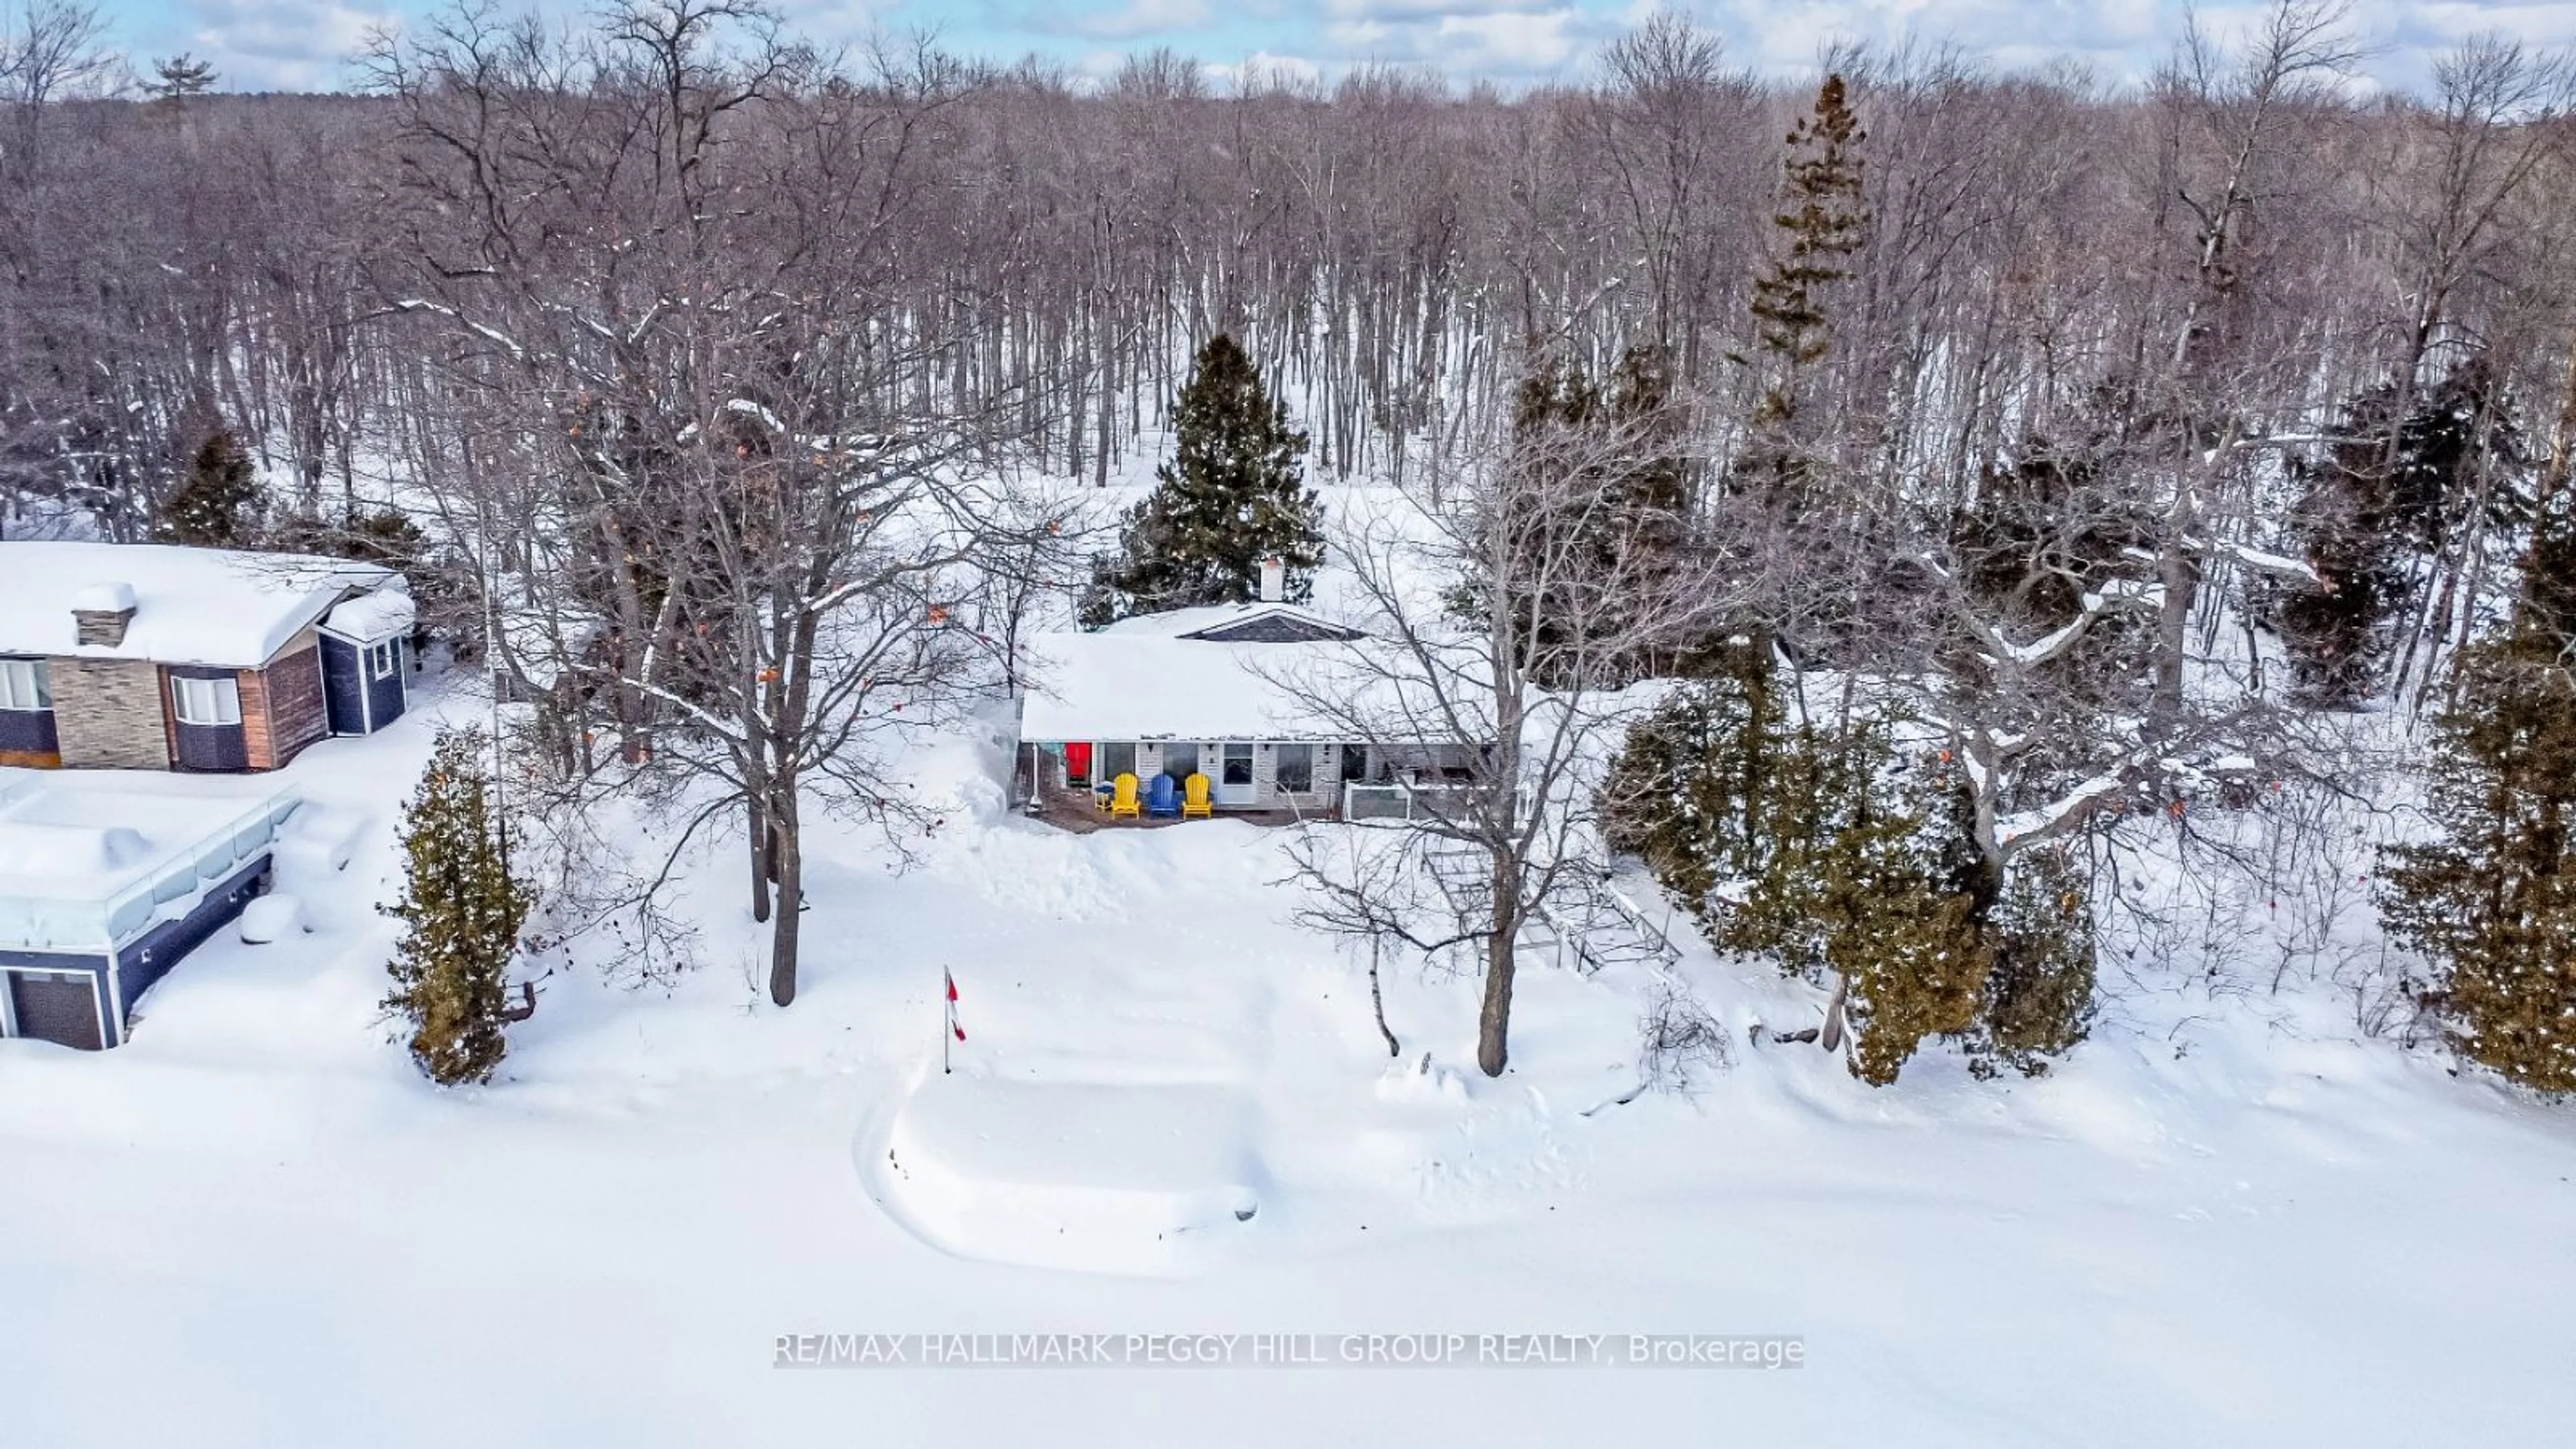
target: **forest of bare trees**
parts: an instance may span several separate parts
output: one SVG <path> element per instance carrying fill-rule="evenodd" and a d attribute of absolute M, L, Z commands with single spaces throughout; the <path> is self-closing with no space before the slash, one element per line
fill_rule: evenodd
<path fill-rule="evenodd" d="M 209 426 L 238 427 L 309 508 L 383 490 L 383 473 L 444 460 L 460 341 L 423 311 L 500 254 L 463 254 L 467 227 L 508 234 L 514 287 L 589 286 L 603 257 L 635 257 L 616 289 L 647 296 L 666 224 L 781 245 L 820 197 L 804 168 L 857 167 L 866 142 L 897 129 L 886 306 L 974 327 L 940 360 L 941 386 L 1014 402 L 1027 443 L 1058 470 L 1094 475 L 1138 447 L 1196 340 L 1221 329 L 1240 337 L 1312 432 L 1326 477 L 1399 473 L 1410 448 L 1506 396 L 1534 339 L 1566 344 L 1604 368 L 1633 340 L 1663 343 L 1714 418 L 1745 414 L 1750 288 L 1765 259 L 1784 134 L 1813 87 L 1759 82 L 1684 21 L 1656 20 L 1608 48 L 1591 86 L 1507 97 L 1396 69 L 1218 96 L 1177 56 L 1143 55 L 1105 88 L 928 53 L 816 56 L 747 3 L 652 7 L 568 41 L 480 6 L 444 14 L 376 56 L 363 94 L 88 100 L 77 59 L 11 59 L 0 251 L 9 261 L 0 346 L 0 446 L 13 525 L 68 498 L 120 531 L 136 528 Z M 2025 435 L 2061 432 L 2108 386 L 2169 400 L 2220 389 L 2251 443 L 2323 423 L 2362 388 L 2479 357 L 2557 456 L 2568 396 L 2571 184 L 2561 69 L 2502 40 L 2473 41 L 2443 59 L 2431 94 L 2368 96 L 2332 11 L 2292 6 L 2266 46 L 2187 49 L 2144 86 L 1994 71 L 1939 49 L 1833 57 L 1864 120 L 1866 231 L 1821 380 L 1847 470 L 1881 483 L 1956 488 Z M 645 17 L 688 15 L 678 58 Z"/>
<path fill-rule="evenodd" d="M 755 907 L 781 892 L 772 997 L 795 994 L 796 813 L 871 713 L 953 680 L 955 640 L 920 627 L 974 596 L 1016 618 L 1030 586 L 1060 573 L 1074 517 L 1012 479 L 1107 480 L 1154 454 L 1189 357 L 1213 333 L 1233 335 L 1312 439 L 1311 478 L 1413 487 L 1494 443 L 1539 368 L 1597 378 L 1652 358 L 1684 531 L 1770 565 L 1728 586 L 1782 660 L 1897 678 L 1966 768 L 1970 839 L 1992 876 L 2083 827 L 2097 805 L 2215 761 L 2278 780 L 2299 745 L 2264 677 L 2298 644 L 2313 702 L 2427 704 L 2452 659 L 2504 613 L 2529 524 L 2566 488 L 2576 441 L 2576 134 L 2568 63 L 2494 36 L 2460 43 L 2417 95 L 2372 89 L 2342 7 L 2285 0 L 2240 41 L 2193 36 L 2145 83 L 1997 70 L 1938 46 L 1837 52 L 1799 83 L 1760 79 L 1682 18 L 1651 18 L 1605 48 L 1587 84 L 1511 95 L 1396 68 L 1212 90 L 1193 62 L 1148 53 L 1101 86 L 908 46 L 819 52 L 754 0 L 629 0 L 568 31 L 470 1 L 374 44 L 347 96 L 113 95 L 90 11 L 46 0 L 0 49 L 0 537 L 72 529 L 143 538 L 213 434 L 231 433 L 264 469 L 269 527 L 416 551 L 450 635 L 554 691 L 548 748 L 570 778 L 600 759 L 717 777 L 749 810 Z M 2313 605 L 2342 587 L 2386 605 L 2358 626 Z M 846 799 L 882 811 L 894 792 L 858 771 Z"/>

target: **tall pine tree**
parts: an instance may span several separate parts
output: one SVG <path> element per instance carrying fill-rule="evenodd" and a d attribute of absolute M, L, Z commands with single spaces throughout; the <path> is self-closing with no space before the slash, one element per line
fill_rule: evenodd
<path fill-rule="evenodd" d="M 506 970 L 518 950 L 518 932 L 533 903 L 532 895 L 508 870 L 484 761 L 485 737 L 477 730 L 442 732 L 406 815 L 401 835 L 406 864 L 405 898 L 387 910 L 405 925 L 389 970 L 396 986 L 382 1006 L 411 1024 L 410 1053 L 423 1072 L 443 1085 L 487 1081 L 505 1056 L 504 1024 L 511 1016 L 506 987 Z"/>
<path fill-rule="evenodd" d="M 1765 384 L 1752 420 L 1758 444 L 1755 466 L 1778 472 L 1796 462 L 1791 445 L 1803 404 L 1808 369 L 1827 355 L 1831 326 L 1826 294 L 1851 274 L 1852 260 L 1863 244 L 1867 218 L 1861 197 L 1862 164 L 1856 150 L 1866 138 L 1838 73 L 1824 79 L 1811 110 L 1788 134 L 1780 210 L 1772 219 L 1780 246 L 1771 268 L 1755 282 L 1751 308 Z"/>
<path fill-rule="evenodd" d="M 2427 842 L 2393 848 L 2383 880 L 2382 919 L 2391 938 L 2423 954 L 2435 968 L 2456 1044 L 2464 1054 L 2519 1083 L 2549 1092 L 2576 1092 L 2576 507 L 2576 496 L 2561 495 L 2535 521 L 2519 608 L 2505 637 L 2469 649 L 2458 664 L 2453 703 L 2441 718 L 2429 805 L 2438 834 Z"/>
<path fill-rule="evenodd" d="M 155 521 L 154 534 L 159 541 L 203 547 L 239 547 L 250 543 L 256 534 L 259 515 L 259 491 L 250 460 L 230 430 L 218 428 L 210 433 L 196 452 L 188 477 L 163 503 Z"/>
<path fill-rule="evenodd" d="M 1129 615 L 1258 599 L 1263 560 L 1277 557 L 1286 564 L 1288 599 L 1304 599 L 1323 554 L 1320 498 L 1304 484 L 1301 460 L 1308 447 L 1307 435 L 1289 425 L 1284 405 L 1270 398 L 1253 362 L 1229 336 L 1218 333 L 1202 347 L 1175 409 L 1176 458 L 1159 469 L 1157 489 L 1125 515 L 1119 554 L 1097 566 L 1080 610 L 1081 623 L 1095 628 Z"/>

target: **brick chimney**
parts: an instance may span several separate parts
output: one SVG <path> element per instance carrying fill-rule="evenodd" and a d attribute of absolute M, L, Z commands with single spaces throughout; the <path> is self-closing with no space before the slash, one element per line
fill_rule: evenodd
<path fill-rule="evenodd" d="M 84 646 L 113 647 L 121 645 L 137 607 L 135 592 L 130 584 L 119 582 L 93 585 L 83 589 L 72 599 L 72 611 L 76 626 L 77 644 Z"/>

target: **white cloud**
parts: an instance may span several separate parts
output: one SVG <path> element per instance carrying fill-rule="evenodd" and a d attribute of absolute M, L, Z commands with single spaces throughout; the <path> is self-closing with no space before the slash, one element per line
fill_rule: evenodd
<path fill-rule="evenodd" d="M 1084 35 L 1112 39 L 1201 28 L 1210 22 L 1210 10 L 1206 0 L 1125 0 L 1124 4 L 1108 12 L 1074 18 L 1067 28 Z"/>
<path fill-rule="evenodd" d="M 384 6 L 342 3 L 338 0 L 192 0 L 183 46 L 216 69 L 220 86 L 233 91 L 330 89 L 342 81 L 345 61 L 361 48 L 371 30 L 396 20 L 394 12 Z"/>
<path fill-rule="evenodd" d="M 1228 88 L 1239 89 L 1248 80 L 1258 83 L 1279 81 L 1314 82 L 1323 77 L 1323 68 L 1313 60 L 1301 56 L 1255 52 L 1236 65 L 1211 65 L 1206 68 L 1209 80 Z"/>
<path fill-rule="evenodd" d="M 1433 65 L 1454 78 L 1484 77 L 1517 81 L 1565 72 L 1601 37 L 1603 24 L 1572 8 L 1523 10 L 1507 4 L 1485 9 L 1452 4 L 1418 16 L 1406 8 L 1409 0 L 1396 0 L 1396 4 L 1370 6 L 1381 13 L 1329 21 L 1323 31 L 1337 60 L 1386 60 Z"/>

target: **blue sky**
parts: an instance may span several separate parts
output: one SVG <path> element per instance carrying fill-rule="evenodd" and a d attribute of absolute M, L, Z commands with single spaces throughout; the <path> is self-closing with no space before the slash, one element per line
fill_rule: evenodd
<path fill-rule="evenodd" d="M 1129 51 L 1166 44 L 1218 68 L 1255 62 L 1331 73 L 1362 60 L 1436 64 L 1450 73 L 1514 83 L 1583 77 L 1601 40 L 1653 7 L 1654 0 L 774 0 L 800 31 L 828 42 L 933 29 L 951 49 L 1002 59 L 1042 53 L 1080 72 L 1107 73 Z M 2078 57 L 2113 79 L 2135 77 L 2166 53 L 2181 24 L 2182 6 L 2160 0 L 1686 0 L 1678 6 L 1725 36 L 1735 61 L 1783 75 L 1809 69 L 1822 46 L 1838 38 L 1883 43 L 1908 35 L 1952 41 L 2002 64 L 2028 64 L 2058 56 Z M 437 0 L 101 0 L 119 45 L 139 61 L 184 50 L 214 62 L 227 89 L 321 89 L 343 83 L 343 59 L 373 26 L 425 12 Z M 2382 84 L 2420 84 L 2433 53 L 2462 34 L 2495 29 L 2541 47 L 2576 43 L 2576 0 L 2355 0 L 2354 26 L 2377 47 L 2368 69 Z M 2208 0 L 2199 11 L 2215 27 L 2239 25 L 2258 7 L 2238 0 Z M 583 0 L 521 0 L 560 14 L 586 9 Z"/>

